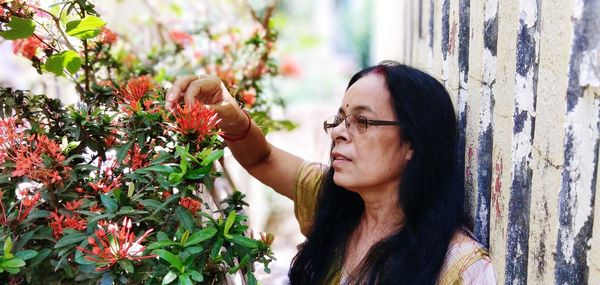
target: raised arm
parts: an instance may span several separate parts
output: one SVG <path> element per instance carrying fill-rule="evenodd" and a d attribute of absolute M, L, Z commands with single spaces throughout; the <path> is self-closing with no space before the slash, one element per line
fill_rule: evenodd
<path fill-rule="evenodd" d="M 291 199 L 294 199 L 294 182 L 295 176 L 303 160 L 296 156 L 275 147 L 268 143 L 260 128 L 244 113 L 218 77 L 209 75 L 189 76 L 177 80 L 167 94 L 166 108 L 170 111 L 174 110 L 173 106 L 183 98 L 186 104 L 192 104 L 196 99 L 216 111 L 220 119 L 219 128 L 224 132 L 227 144 L 237 161 L 253 176 L 279 193 Z"/>

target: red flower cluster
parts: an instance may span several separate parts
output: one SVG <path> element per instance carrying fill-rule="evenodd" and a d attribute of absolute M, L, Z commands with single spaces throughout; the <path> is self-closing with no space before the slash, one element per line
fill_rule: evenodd
<path fill-rule="evenodd" d="M 29 59 L 31 59 L 35 57 L 39 50 L 43 45 L 39 38 L 33 35 L 28 38 L 24 39 L 18 39 L 13 42 L 13 53 L 20 54 Z"/>
<path fill-rule="evenodd" d="M 147 157 L 149 153 L 143 154 L 142 155 L 141 148 L 136 144 L 134 144 L 132 148 L 129 150 L 128 155 L 125 159 L 123 163 L 126 164 L 130 164 L 131 166 L 131 170 L 134 171 L 140 168 L 141 168 L 145 167 L 148 163 Z"/>
<path fill-rule="evenodd" d="M 250 108 L 255 104 L 256 100 L 256 91 L 254 88 L 250 88 L 252 89 L 242 91 L 242 98 L 247 107 Z"/>
<path fill-rule="evenodd" d="M 201 201 L 196 200 L 190 197 L 183 197 L 179 199 L 179 204 L 187 209 L 192 213 L 194 213 L 200 210 L 201 208 Z"/>
<path fill-rule="evenodd" d="M 88 236 L 88 242 L 92 247 L 91 251 L 85 249 L 81 247 L 76 248 L 86 254 L 84 258 L 97 263 L 96 271 L 103 271 L 110 268 L 120 260 L 126 259 L 136 261 L 149 258 L 154 258 L 155 255 L 142 256 L 145 249 L 141 244 L 153 231 L 151 228 L 135 240 L 135 235 L 131 231 L 132 224 L 130 219 L 125 216 L 121 228 L 116 224 L 109 224 L 105 229 L 99 225 L 95 233 L 96 237 Z"/>
<path fill-rule="evenodd" d="M 34 135 L 26 138 L 28 143 L 24 144 L 19 144 L 18 147 L 14 150 L 14 154 L 7 153 L 7 158 L 15 163 L 15 169 L 12 173 L 12 177 L 27 177 L 32 180 L 39 181 L 46 185 L 58 183 L 62 183 L 63 177 L 67 177 L 71 169 L 67 166 L 62 165 L 65 158 L 58 144 L 44 135 Z"/>
<path fill-rule="evenodd" d="M 121 181 L 122 175 L 120 175 L 113 179 L 109 176 L 106 176 L 101 179 L 97 181 L 92 182 L 88 182 L 88 186 L 89 186 L 93 189 L 94 193 L 107 193 L 121 186 Z"/>
<path fill-rule="evenodd" d="M 63 233 L 63 229 L 68 228 L 74 229 L 80 231 L 84 231 L 87 227 L 87 221 L 79 216 L 78 214 L 70 215 L 59 215 L 56 211 L 50 213 L 50 217 L 51 221 L 49 225 L 52 229 L 53 236 L 57 240 L 61 238 Z"/>
<path fill-rule="evenodd" d="M 65 203 L 65 209 L 69 210 L 70 211 L 76 211 L 82 205 L 83 201 L 83 200 L 79 199 L 81 200 L 74 201 L 70 201 Z"/>
<path fill-rule="evenodd" d="M 100 169 L 97 180 L 88 182 L 88 186 L 90 186 L 95 194 L 100 193 L 107 193 L 121 186 L 122 173 L 115 176 L 114 170 L 119 166 L 115 159 L 108 159 L 104 161 L 98 159 L 98 166 Z M 79 188 L 78 192 L 83 193 L 84 191 L 83 189 Z"/>
<path fill-rule="evenodd" d="M 169 33 L 169 36 L 172 41 L 176 44 L 182 46 L 186 46 L 192 43 L 193 41 L 193 37 L 189 34 L 185 32 L 179 31 L 174 30 Z"/>
<path fill-rule="evenodd" d="M 110 45 L 116 42 L 117 38 L 117 34 L 115 33 L 111 30 L 105 27 L 104 27 L 98 36 L 99 41 L 103 44 L 107 44 Z"/>
<path fill-rule="evenodd" d="M 40 192 L 35 193 L 37 194 L 31 195 L 27 195 L 23 197 L 20 201 L 20 203 L 16 221 L 18 224 L 26 218 L 36 205 L 39 200 L 40 200 L 41 196 Z M 0 225 L 4 226 L 8 226 L 8 220 L 6 214 L 5 208 L 2 201 L 3 193 L 4 192 L 0 191 L 0 209 L 1 213 L 0 218 Z"/>
<path fill-rule="evenodd" d="M 4 161 L 8 156 L 8 152 L 17 148 L 20 144 L 24 142 L 25 135 L 24 132 L 24 128 L 18 126 L 17 119 L 13 117 L 9 117 L 4 119 L 0 119 L 0 164 L 4 163 Z"/>
<path fill-rule="evenodd" d="M 300 69 L 297 62 L 292 58 L 288 57 L 285 57 L 282 61 L 282 63 L 280 67 L 280 70 L 281 74 L 285 76 L 296 77 L 300 75 Z"/>
<path fill-rule="evenodd" d="M 125 85 L 118 89 L 115 93 L 120 99 L 124 103 L 129 105 L 131 109 L 129 110 L 140 111 L 140 107 L 139 103 L 142 98 L 148 91 L 151 87 L 151 80 L 150 76 L 142 76 L 130 79 Z"/>
<path fill-rule="evenodd" d="M 218 123 L 217 114 L 214 110 L 207 107 L 198 101 L 192 104 L 187 104 L 182 108 L 178 105 L 176 106 L 175 115 L 177 126 L 174 130 L 184 135 L 196 135 L 199 141 L 203 140 L 205 136 L 209 135 Z"/>

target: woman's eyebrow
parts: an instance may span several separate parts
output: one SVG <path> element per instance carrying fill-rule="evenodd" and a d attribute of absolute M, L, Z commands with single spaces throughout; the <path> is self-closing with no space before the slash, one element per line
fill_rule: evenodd
<path fill-rule="evenodd" d="M 377 113 L 370 107 L 366 105 L 358 105 L 356 106 L 355 106 L 350 109 L 350 113 L 354 113 L 365 112 L 369 112 L 375 114 Z M 346 112 L 340 107 L 338 111 L 338 114 L 346 114 Z"/>

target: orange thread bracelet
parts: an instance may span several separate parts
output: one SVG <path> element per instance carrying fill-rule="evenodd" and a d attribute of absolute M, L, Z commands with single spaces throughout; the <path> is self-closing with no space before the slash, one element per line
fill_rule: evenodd
<path fill-rule="evenodd" d="M 241 136 L 239 137 L 231 137 L 224 134 L 221 134 L 221 137 L 226 140 L 229 141 L 238 141 L 243 139 L 247 137 L 251 128 L 252 121 L 248 113 L 244 109 L 243 112 L 246 116 L 248 119 L 248 124 L 245 130 Z"/>

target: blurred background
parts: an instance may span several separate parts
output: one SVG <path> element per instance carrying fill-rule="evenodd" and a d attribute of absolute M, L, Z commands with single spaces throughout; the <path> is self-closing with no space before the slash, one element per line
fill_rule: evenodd
<path fill-rule="evenodd" d="M 597 284 L 600 276 L 600 203 L 595 202 L 597 189 L 600 185 L 598 166 L 600 147 L 600 1 L 496 0 L 473 1 L 461 0 L 280 0 L 272 22 L 280 34 L 274 53 L 282 75 L 271 80 L 269 91 L 284 99 L 286 107 L 272 109 L 275 119 L 289 119 L 298 126 L 292 131 L 269 133 L 268 141 L 307 160 L 327 163 L 330 140 L 322 130 L 322 121 L 336 112 L 348 80 L 357 70 L 385 59 L 392 59 L 418 67 L 440 80 L 447 87 L 457 111 L 468 203 L 475 222 L 474 234 L 489 249 L 499 284 Z M 245 29 L 246 20 L 238 10 L 248 6 L 259 7 L 272 2 L 253 0 L 131 0 L 127 1 L 105 0 L 97 8 L 113 29 L 137 50 L 152 50 L 154 33 L 148 26 L 156 24 L 189 31 L 197 21 L 209 20 L 216 25 L 234 23 L 238 29 Z M 290 262 L 303 239 L 294 216 L 292 203 L 247 175 L 228 154 L 226 163 L 236 187 L 248 195 L 250 223 L 253 233 L 268 232 L 275 234 L 273 249 L 278 260 L 272 263 L 272 274 L 260 274 L 261 284 L 285 284 Z M 62 99 L 66 103 L 74 103 L 77 97 L 73 88 L 66 80 L 36 73 L 27 59 L 13 55 L 11 43 L 0 41 L 0 85 L 42 93 Z"/>
<path fill-rule="evenodd" d="M 273 109 L 273 118 L 290 120 L 298 126 L 293 130 L 269 133 L 268 139 L 272 144 L 310 161 L 328 163 L 330 139 L 322 130 L 322 121 L 336 113 L 347 83 L 351 76 L 361 68 L 386 58 L 394 58 L 395 54 L 400 52 L 390 38 L 382 35 L 394 26 L 391 22 L 398 18 L 383 17 L 387 22 L 375 21 L 377 13 L 385 13 L 386 9 L 378 9 L 383 1 L 355 0 L 287 0 L 278 1 L 273 23 L 279 34 L 274 53 L 279 65 L 281 76 L 272 79 L 269 90 L 285 101 L 285 108 Z M 98 11 L 111 29 L 122 37 L 126 37 L 128 44 L 136 46 L 126 48 L 138 50 L 151 50 L 155 34 L 145 26 L 157 23 L 182 30 L 193 29 L 193 24 L 204 18 L 209 18 L 211 23 L 236 24 L 238 29 L 244 29 L 245 18 L 236 19 L 241 13 L 230 9 L 242 9 L 248 4 L 254 7 L 269 4 L 269 1 L 231 1 L 135 0 L 125 1 L 105 0 L 96 2 Z M 250 227 L 257 236 L 259 232 L 269 232 L 275 235 L 273 250 L 277 259 L 271 266 L 271 274 L 258 272 L 257 276 L 262 284 L 282 284 L 286 282 L 290 262 L 304 238 L 295 219 L 292 202 L 250 176 L 236 162 L 228 152 L 224 161 L 236 188 L 247 194 Z M 17 89 L 30 90 L 34 93 L 59 98 L 66 104 L 76 103 L 78 97 L 72 85 L 67 79 L 46 74 L 39 75 L 26 58 L 13 54 L 11 42 L 0 41 L 0 85 Z M 56 1 L 39 1 L 41 7 L 50 6 Z M 386 3 L 387 8 L 394 7 L 394 3 Z M 230 187 L 225 183 L 216 183 L 222 187 Z M 386 41 L 385 45 L 377 44 Z"/>

